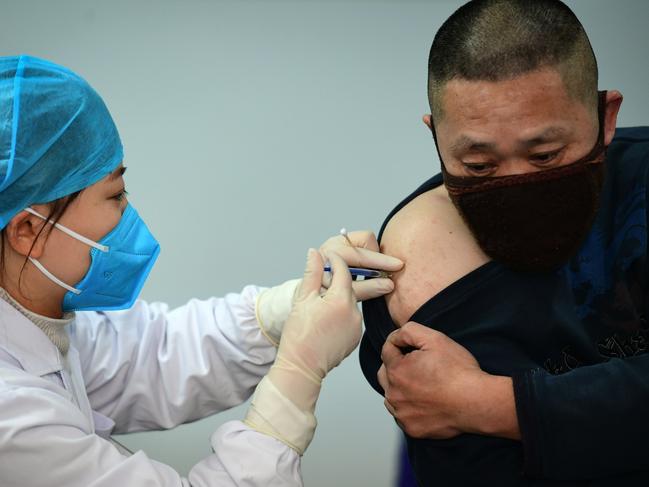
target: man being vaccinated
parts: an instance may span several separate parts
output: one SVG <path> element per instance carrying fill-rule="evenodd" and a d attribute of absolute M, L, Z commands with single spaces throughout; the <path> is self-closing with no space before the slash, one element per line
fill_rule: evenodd
<path fill-rule="evenodd" d="M 385 405 L 406 433 L 409 460 L 420 485 L 597 485 L 643 485 L 649 474 L 649 421 L 644 413 L 649 400 L 649 369 L 647 311 L 647 184 L 649 164 L 649 128 L 615 128 L 622 95 L 616 90 L 598 91 L 598 65 L 585 31 L 573 12 L 559 0 L 475 0 L 458 9 L 439 29 L 431 46 L 428 69 L 428 92 L 431 114 L 424 117 L 438 152 L 442 173 L 425 182 L 390 214 L 379 236 L 382 250 L 407 262 L 403 270 L 395 275 L 395 293 L 363 304 L 367 330 L 361 346 L 361 362 L 368 381 L 385 396 Z"/>

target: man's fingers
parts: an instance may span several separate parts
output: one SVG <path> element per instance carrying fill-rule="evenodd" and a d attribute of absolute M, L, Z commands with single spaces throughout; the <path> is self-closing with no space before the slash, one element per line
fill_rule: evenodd
<path fill-rule="evenodd" d="M 401 349 L 392 343 L 387 339 L 382 348 L 381 355 L 381 359 L 383 363 L 386 367 L 390 367 L 403 358 L 403 354 Z"/>
<path fill-rule="evenodd" d="M 409 322 L 397 330 L 391 333 L 387 338 L 386 342 L 399 349 L 413 348 L 418 349 L 425 348 L 427 343 L 437 335 L 442 334 L 415 322 Z"/>
<path fill-rule="evenodd" d="M 390 402 L 386 399 L 384 399 L 384 404 L 389 413 L 396 419 L 396 411 L 395 409 Z"/>
<path fill-rule="evenodd" d="M 391 292 L 394 290 L 394 284 L 392 280 L 387 278 L 379 278 L 375 279 L 371 279 L 353 282 L 352 286 L 357 300 L 362 301 L 382 296 Z"/>
<path fill-rule="evenodd" d="M 324 265 L 320 255 L 315 249 L 309 249 L 307 257 L 306 267 L 302 282 L 298 290 L 296 298 L 299 300 L 304 299 L 312 293 L 319 293 L 322 282 L 322 276 L 324 272 Z"/>
<path fill-rule="evenodd" d="M 386 390 L 387 392 L 389 383 L 388 384 L 387 371 L 385 365 L 383 364 L 380 368 L 377 374 L 377 378 L 380 385 L 385 392 Z"/>

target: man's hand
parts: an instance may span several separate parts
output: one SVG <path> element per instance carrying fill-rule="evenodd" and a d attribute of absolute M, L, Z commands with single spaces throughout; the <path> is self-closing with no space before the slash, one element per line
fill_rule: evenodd
<path fill-rule="evenodd" d="M 416 438 L 446 439 L 465 433 L 472 433 L 520 439 L 511 378 L 491 375 L 481 370 L 479 364 L 469 351 L 445 335 L 416 323 L 411 322 L 389 335 L 382 351 L 383 365 L 378 373 L 378 379 L 385 392 L 385 406 L 408 436 Z"/>

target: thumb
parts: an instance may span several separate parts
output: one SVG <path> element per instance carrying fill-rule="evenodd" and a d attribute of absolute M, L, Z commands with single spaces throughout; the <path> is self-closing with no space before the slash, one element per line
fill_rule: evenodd
<path fill-rule="evenodd" d="M 429 328 L 414 322 L 409 322 L 390 334 L 387 338 L 387 342 L 401 349 L 411 349 L 409 348 L 420 349 L 425 348 L 428 343 L 432 339 L 437 335 L 441 335 L 441 333 Z"/>
<path fill-rule="evenodd" d="M 303 280 L 296 294 L 296 300 L 303 300 L 313 293 L 319 294 L 322 281 L 322 276 L 324 272 L 324 265 L 320 254 L 315 250 L 311 248 L 307 254 L 306 268 L 304 273 Z"/>
<path fill-rule="evenodd" d="M 352 283 L 351 275 L 345 262 L 339 255 L 334 252 L 327 252 L 326 256 L 330 262 L 332 274 L 332 281 L 327 294 L 333 295 L 338 294 L 347 294 L 351 295 Z"/>

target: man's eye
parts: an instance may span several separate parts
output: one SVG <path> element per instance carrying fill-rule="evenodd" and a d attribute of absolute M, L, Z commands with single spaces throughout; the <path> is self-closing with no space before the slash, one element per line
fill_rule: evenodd
<path fill-rule="evenodd" d="M 473 163 L 464 163 L 465 169 L 470 173 L 477 175 L 484 175 L 492 172 L 494 168 L 493 164 L 483 163 L 485 164 Z"/>
<path fill-rule="evenodd" d="M 552 152 L 544 153 L 532 155 L 530 158 L 534 163 L 539 164 L 546 164 L 554 160 L 561 151 L 554 151 Z"/>

